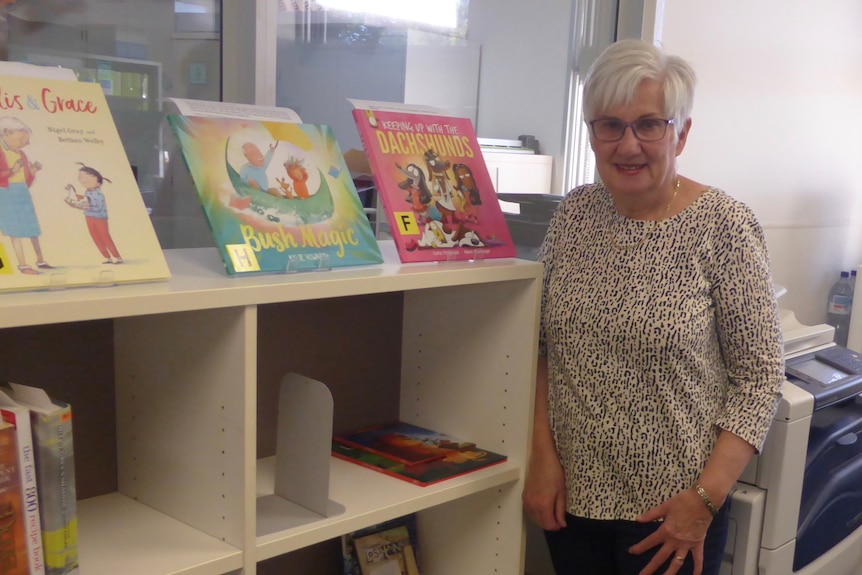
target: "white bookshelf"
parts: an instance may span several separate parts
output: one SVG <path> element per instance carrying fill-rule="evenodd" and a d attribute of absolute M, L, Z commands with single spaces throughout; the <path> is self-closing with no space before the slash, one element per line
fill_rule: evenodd
<path fill-rule="evenodd" d="M 111 353 L 115 411 L 91 415 L 83 399 L 91 382 L 85 362 L 93 360 L 74 353 L 31 357 L 0 348 L 1 362 L 18 362 L 25 367 L 2 374 L 30 384 L 46 365 L 72 380 L 55 382 L 49 391 L 62 397 L 64 389 L 72 393 L 80 496 L 91 476 L 109 474 L 109 488 L 79 501 L 80 570 L 88 575 L 182 575 L 255 574 L 259 563 L 339 537 L 343 533 L 409 513 L 417 513 L 422 575 L 465 573 L 523 574 L 524 532 L 520 495 L 524 475 L 533 400 L 540 279 L 540 264 L 516 259 L 400 265 L 390 242 L 382 242 L 386 264 L 310 273 L 229 278 L 214 249 L 167 250 L 173 277 L 168 282 L 0 295 L 0 344 L 51 333 L 59 326 L 86 339 L 88 330 L 110 328 L 112 342 L 95 351 Z M 273 493 L 273 458 L 265 437 L 273 426 L 262 409 L 271 397 L 270 373 L 282 368 L 272 349 L 272 338 L 283 338 L 291 362 L 313 356 L 322 364 L 342 362 L 347 350 L 301 347 L 330 338 L 313 330 L 348 330 L 331 341 L 355 341 L 395 320 L 400 338 L 393 350 L 379 349 L 380 359 L 396 362 L 394 386 L 356 375 L 364 400 L 349 402 L 360 417 L 390 402 L 401 419 L 470 439 L 485 448 L 509 455 L 508 462 L 424 488 L 331 457 L 330 499 L 346 509 L 333 517 L 307 517 L 310 512 L 288 502 L 258 510 L 257 499 Z M 354 303 L 371 306 L 359 324 L 330 317 L 315 321 L 317 310 L 339 310 Z M 105 427 L 105 441 L 116 441 L 116 460 L 90 438 Z M 306 313 L 301 333 L 294 333 L 292 319 Z M 379 312 L 381 325 L 365 320 Z"/>

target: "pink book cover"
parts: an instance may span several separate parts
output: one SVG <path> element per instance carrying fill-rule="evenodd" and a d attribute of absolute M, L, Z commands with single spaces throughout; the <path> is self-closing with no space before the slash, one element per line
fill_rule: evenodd
<path fill-rule="evenodd" d="M 470 119 L 399 111 L 369 110 L 353 109 L 353 116 L 373 173 L 374 180 L 400 260 L 404 263 L 515 257 L 516 252 Z"/>

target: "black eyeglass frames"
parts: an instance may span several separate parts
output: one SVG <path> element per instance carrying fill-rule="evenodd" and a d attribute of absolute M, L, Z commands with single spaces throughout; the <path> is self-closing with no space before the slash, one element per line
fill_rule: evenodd
<path fill-rule="evenodd" d="M 675 124 L 675 119 L 649 118 L 641 118 L 631 122 L 626 122 L 617 118 L 604 118 L 593 120 L 589 122 L 593 135 L 600 142 L 615 142 L 621 140 L 624 136 L 626 129 L 630 127 L 635 137 L 640 141 L 649 142 L 661 140 L 665 136 L 668 124 Z"/>

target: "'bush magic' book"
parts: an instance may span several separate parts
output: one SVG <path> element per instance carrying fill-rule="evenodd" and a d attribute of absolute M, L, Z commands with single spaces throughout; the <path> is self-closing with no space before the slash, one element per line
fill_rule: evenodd
<path fill-rule="evenodd" d="M 431 115 L 407 111 L 355 108 L 352 114 L 371 167 L 373 178 L 384 208 L 393 238 L 402 262 L 440 261 L 515 257 L 516 251 L 470 120 L 466 118 Z"/>
<path fill-rule="evenodd" d="M 279 272 L 383 263 L 381 253 L 332 130 L 327 126 L 241 118 L 170 115 L 168 119 L 195 185 L 197 194 L 228 273 Z"/>

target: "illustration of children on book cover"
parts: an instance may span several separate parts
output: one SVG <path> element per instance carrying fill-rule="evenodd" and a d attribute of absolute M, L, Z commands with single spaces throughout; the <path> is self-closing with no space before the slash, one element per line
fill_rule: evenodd
<path fill-rule="evenodd" d="M 390 230 L 403 262 L 515 257 L 515 250 L 471 123 L 468 119 L 394 111 L 357 109 L 353 113 L 390 225 Z"/>
<path fill-rule="evenodd" d="M 166 279 L 170 273 L 101 88 L 95 84 L 42 78 L 2 77 L 0 81 L 0 261 L 0 290 L 72 286 Z"/>
<path fill-rule="evenodd" d="M 218 117 L 172 116 L 168 118 L 194 182 L 201 203 L 229 273 L 254 272 L 275 272 L 381 263 L 382 256 L 332 131 L 328 126 Z"/>

